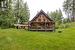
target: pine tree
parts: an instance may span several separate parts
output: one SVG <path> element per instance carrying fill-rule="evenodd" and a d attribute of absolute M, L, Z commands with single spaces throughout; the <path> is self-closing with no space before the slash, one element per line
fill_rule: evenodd
<path fill-rule="evenodd" d="M 57 10 L 53 12 L 51 12 L 49 16 L 59 25 L 62 23 L 62 12 L 59 8 L 59 10 Z"/>
<path fill-rule="evenodd" d="M 23 14 L 21 15 L 23 15 L 21 19 L 22 19 L 21 22 L 23 23 L 24 22 L 28 22 L 29 20 L 30 12 L 29 14 L 29 9 L 27 3 L 28 2 L 24 3 Z"/>
<path fill-rule="evenodd" d="M 29 19 L 29 10 L 27 4 L 28 3 L 23 3 L 23 1 L 21 0 L 17 0 L 15 7 L 15 11 L 17 12 L 15 12 L 16 16 L 16 23 L 20 23 L 23 24 L 23 23 L 28 21 Z"/>
<path fill-rule="evenodd" d="M 71 20 L 73 23 L 75 20 L 75 6 L 74 8 L 75 4 L 75 0 L 65 0 L 63 6 L 63 8 L 68 18 L 68 22 Z"/>
<path fill-rule="evenodd" d="M 8 28 L 12 26 L 14 22 L 13 23 L 14 19 L 14 18 L 12 6 L 12 0 L 4 0 L 4 5 L 2 9 L 0 19 L 0 23 L 1 27 L 7 27 Z M 5 3 L 6 1 L 6 5 Z"/>

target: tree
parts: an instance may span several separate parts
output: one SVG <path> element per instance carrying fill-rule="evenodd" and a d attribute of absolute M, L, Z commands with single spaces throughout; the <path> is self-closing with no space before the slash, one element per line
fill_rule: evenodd
<path fill-rule="evenodd" d="M 24 6 L 21 13 L 22 13 L 21 16 L 21 23 L 26 22 L 30 21 L 29 20 L 30 12 L 29 14 L 29 9 L 27 3 L 28 2 L 24 3 Z"/>
<path fill-rule="evenodd" d="M 2 10 L 0 14 L 1 14 L 0 17 L 0 26 L 3 27 L 8 27 L 8 28 L 12 26 L 14 22 L 13 23 L 14 19 L 14 18 L 12 6 L 12 0 L 3 0 L 2 2 L 4 3 L 4 7 L 3 5 Z M 5 5 L 5 3 L 6 3 L 6 4 Z"/>
<path fill-rule="evenodd" d="M 74 22 L 75 20 L 75 14 L 74 16 L 75 12 L 75 7 L 74 9 L 75 4 L 75 0 L 65 0 L 63 4 L 63 9 L 68 17 L 68 23 L 70 21 Z"/>
<path fill-rule="evenodd" d="M 67 1 L 64 1 L 63 8 L 65 12 L 65 14 L 66 14 L 68 18 L 68 22 L 70 22 L 70 18 L 69 13 L 70 15 L 70 8 L 69 10 L 70 7 L 69 0 L 65 0 Z"/>
<path fill-rule="evenodd" d="M 50 16 L 59 26 L 62 22 L 62 12 L 59 8 L 59 10 L 57 10 L 53 12 L 50 13 Z"/>
<path fill-rule="evenodd" d="M 23 0 L 0 0 L 0 26 L 5 28 L 5 27 L 9 28 L 13 26 L 15 22 L 18 23 L 24 24 L 22 23 L 27 22 L 28 22 L 29 18 L 29 10 L 27 4 L 28 3 L 23 3 Z M 1 3 L 3 3 L 3 7 L 2 4 Z"/>
<path fill-rule="evenodd" d="M 24 0 L 16 0 L 14 6 L 15 4 L 14 9 L 14 10 L 16 21 L 14 22 L 19 23 L 20 23 L 20 11 L 22 10 L 22 6 L 23 2 L 22 1 Z"/>
<path fill-rule="evenodd" d="M 29 19 L 29 9 L 27 5 L 27 2 L 25 3 L 24 4 L 22 0 L 17 0 L 15 7 L 15 9 L 16 13 L 15 11 L 16 17 L 16 23 L 23 23 L 28 21 Z"/>
<path fill-rule="evenodd" d="M 64 18 L 63 20 L 63 24 L 69 23 L 68 22 L 68 18 Z"/>

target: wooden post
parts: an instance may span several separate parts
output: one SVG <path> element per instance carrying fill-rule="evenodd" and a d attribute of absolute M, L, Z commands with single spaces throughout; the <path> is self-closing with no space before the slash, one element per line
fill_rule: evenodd
<path fill-rule="evenodd" d="M 29 24 L 30 24 L 28 21 L 28 31 L 30 28 Z"/>
<path fill-rule="evenodd" d="M 46 20 L 45 22 L 45 32 L 46 30 Z"/>

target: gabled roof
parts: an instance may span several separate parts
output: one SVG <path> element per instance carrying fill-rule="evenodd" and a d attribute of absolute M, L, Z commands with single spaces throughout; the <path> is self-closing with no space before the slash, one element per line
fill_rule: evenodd
<path fill-rule="evenodd" d="M 39 10 L 41 11 L 36 14 L 36 16 L 30 21 L 34 21 L 40 14 L 44 14 L 50 21 L 53 21 L 43 10 Z"/>

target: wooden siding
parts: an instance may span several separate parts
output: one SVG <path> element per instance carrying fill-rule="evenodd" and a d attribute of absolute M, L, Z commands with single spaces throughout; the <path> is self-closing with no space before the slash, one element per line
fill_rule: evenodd
<path fill-rule="evenodd" d="M 38 16 L 37 19 L 36 19 L 32 22 L 50 22 L 48 18 L 46 17 L 44 17 L 46 16 L 42 14 Z"/>

